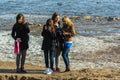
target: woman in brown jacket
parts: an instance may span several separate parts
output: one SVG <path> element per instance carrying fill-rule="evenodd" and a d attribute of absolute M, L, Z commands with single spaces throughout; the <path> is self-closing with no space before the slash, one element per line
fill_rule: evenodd
<path fill-rule="evenodd" d="M 71 48 L 73 44 L 72 41 L 72 37 L 75 36 L 75 31 L 73 22 L 66 16 L 62 18 L 63 26 L 62 30 L 63 28 L 64 41 L 64 46 L 62 54 L 63 59 L 66 66 L 66 68 L 65 72 L 68 71 L 70 71 L 70 63 L 68 55 L 70 51 L 70 47 Z"/>

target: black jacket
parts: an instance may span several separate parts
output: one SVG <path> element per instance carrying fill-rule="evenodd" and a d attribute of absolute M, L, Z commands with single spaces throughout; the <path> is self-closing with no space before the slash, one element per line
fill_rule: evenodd
<path fill-rule="evenodd" d="M 27 23 L 26 24 L 22 24 L 16 23 L 17 24 L 13 24 L 15 25 L 13 26 L 11 35 L 14 39 L 15 41 L 17 38 L 21 38 L 22 42 L 20 44 L 20 48 L 21 50 L 28 49 L 28 45 L 29 37 L 28 32 L 29 34 L 30 30 Z"/>
<path fill-rule="evenodd" d="M 55 32 L 51 32 L 51 31 L 47 29 L 46 31 L 45 26 L 47 25 L 44 25 L 43 28 L 43 30 L 41 34 L 43 37 L 42 48 L 40 49 L 45 50 L 54 50 L 55 48 L 56 42 L 56 38 L 55 40 L 56 36 Z"/>
<path fill-rule="evenodd" d="M 61 25 L 57 26 L 55 26 L 56 30 L 56 48 L 61 49 L 62 51 L 63 47 L 63 45 L 64 39 L 63 41 L 64 35 L 63 37 L 63 32 L 62 28 L 58 27 Z"/>

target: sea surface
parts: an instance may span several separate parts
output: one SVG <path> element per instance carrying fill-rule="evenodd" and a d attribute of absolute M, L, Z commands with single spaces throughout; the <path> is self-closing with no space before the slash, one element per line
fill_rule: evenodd
<path fill-rule="evenodd" d="M 15 14 L 19 13 L 20 12 L 21 12 L 25 14 L 32 15 L 30 14 L 35 15 L 50 15 L 54 13 L 54 12 L 58 12 L 62 15 L 67 15 L 71 16 L 78 15 L 76 16 L 87 15 L 91 15 L 95 16 L 93 15 L 104 16 L 120 16 L 120 9 L 119 11 L 120 5 L 120 0 L 0 0 L 0 15 Z"/>
<path fill-rule="evenodd" d="M 60 13 L 61 17 L 65 15 L 70 16 L 93 16 L 110 17 L 120 17 L 120 9 L 119 11 L 120 5 L 120 0 L 63 0 L 65 1 L 61 0 L 0 0 L 0 29 L 7 29 L 7 28 L 11 29 L 11 28 L 15 22 L 15 18 L 18 13 L 23 13 L 27 19 L 28 22 L 44 22 L 49 18 L 50 18 L 53 13 L 56 12 Z M 78 24 L 80 23 L 75 23 L 75 26 L 79 28 L 78 30 L 80 35 L 86 35 L 90 36 L 91 35 L 104 35 L 108 34 L 110 35 L 114 33 L 120 33 L 120 22 L 118 21 L 119 22 L 109 23 L 112 25 L 110 25 L 106 22 L 103 21 L 103 22 L 99 24 L 104 24 L 102 25 L 97 24 L 89 25 L 85 25 L 80 21 L 78 21 L 82 23 Z"/>

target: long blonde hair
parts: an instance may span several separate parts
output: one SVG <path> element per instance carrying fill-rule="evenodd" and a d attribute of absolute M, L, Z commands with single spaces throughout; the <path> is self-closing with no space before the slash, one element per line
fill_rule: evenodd
<path fill-rule="evenodd" d="M 74 27 L 74 26 L 73 22 L 68 18 L 70 17 L 64 16 L 62 19 L 63 23 L 64 21 L 66 25 L 70 27 Z M 63 27 L 64 27 L 64 26 L 63 25 Z"/>
<path fill-rule="evenodd" d="M 71 33 L 72 31 L 72 35 L 70 36 L 75 36 L 76 33 L 74 27 L 74 23 L 68 18 L 70 17 L 64 16 L 62 19 L 62 21 L 66 24 L 63 25 L 63 29 L 68 29 L 68 28 L 72 30 Z"/>

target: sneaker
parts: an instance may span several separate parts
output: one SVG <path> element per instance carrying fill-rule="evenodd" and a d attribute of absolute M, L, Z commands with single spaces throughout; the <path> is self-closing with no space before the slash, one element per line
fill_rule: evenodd
<path fill-rule="evenodd" d="M 21 67 L 21 71 L 22 73 L 26 73 L 28 72 L 24 70 L 24 67 Z"/>
<path fill-rule="evenodd" d="M 56 72 L 60 72 L 60 68 L 56 67 Z"/>
<path fill-rule="evenodd" d="M 49 68 L 45 68 L 47 69 L 43 72 L 46 74 L 52 74 L 53 71 Z"/>
<path fill-rule="evenodd" d="M 50 68 L 49 67 L 49 72 L 53 73 L 53 70 Z"/>
<path fill-rule="evenodd" d="M 49 72 L 49 68 L 45 68 L 47 69 L 43 72 L 45 74 Z"/>

